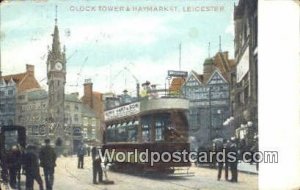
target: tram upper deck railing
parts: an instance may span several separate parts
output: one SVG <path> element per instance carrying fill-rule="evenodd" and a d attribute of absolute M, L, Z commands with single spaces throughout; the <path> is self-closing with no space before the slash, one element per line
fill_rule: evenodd
<path fill-rule="evenodd" d="M 134 101 L 119 105 L 106 110 L 104 113 L 105 121 L 107 121 L 140 114 L 144 114 L 148 112 L 156 111 L 171 110 L 188 110 L 189 106 L 189 100 L 188 100 L 181 95 L 177 94 L 169 94 L 171 93 L 165 94 L 164 95 L 164 91 L 159 91 L 163 93 L 162 95 L 158 94 L 150 94 L 150 93 L 146 96 L 140 97 L 139 99 L 135 99 Z M 157 89 L 157 91 L 155 92 L 159 92 Z"/>

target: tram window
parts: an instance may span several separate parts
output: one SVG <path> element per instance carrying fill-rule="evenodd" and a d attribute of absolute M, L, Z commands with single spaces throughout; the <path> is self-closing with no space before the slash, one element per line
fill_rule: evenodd
<path fill-rule="evenodd" d="M 142 124 L 142 138 L 143 142 L 149 142 L 150 140 L 150 126 L 148 124 L 144 124 L 143 126 Z"/>
<path fill-rule="evenodd" d="M 118 130 L 118 138 L 119 136 L 118 140 L 121 141 L 127 141 L 127 133 L 126 135 L 127 131 L 126 129 L 127 125 L 128 124 L 124 123 L 123 124 L 119 126 L 117 132 Z"/>
<path fill-rule="evenodd" d="M 107 141 L 110 142 L 114 142 L 115 140 L 115 125 L 111 125 L 113 126 L 109 126 L 107 129 Z"/>
<path fill-rule="evenodd" d="M 130 128 L 129 126 L 128 133 L 128 140 L 126 141 L 131 142 L 135 142 L 136 140 L 137 135 L 137 131 L 136 126 L 131 126 Z"/>
<path fill-rule="evenodd" d="M 164 122 L 162 121 L 156 121 L 155 125 L 156 135 L 156 136 L 155 140 L 158 141 L 163 140 L 163 132 Z"/>

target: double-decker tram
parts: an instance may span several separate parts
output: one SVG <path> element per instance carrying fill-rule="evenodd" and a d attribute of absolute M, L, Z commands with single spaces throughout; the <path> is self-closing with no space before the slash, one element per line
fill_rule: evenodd
<path fill-rule="evenodd" d="M 121 162 L 114 157 L 114 164 L 117 168 L 122 169 L 126 168 L 135 169 L 143 171 L 153 171 L 170 174 L 175 172 L 178 169 L 188 169 L 191 164 L 188 160 L 179 159 L 175 160 L 171 159 L 166 154 L 171 154 L 175 152 L 189 151 L 188 134 L 188 124 L 185 112 L 188 110 L 189 102 L 187 99 L 176 97 L 171 97 L 149 98 L 147 97 L 134 102 L 112 108 L 105 111 L 105 122 L 106 126 L 105 135 L 105 143 L 102 148 L 102 151 L 107 150 L 114 153 L 121 152 L 127 154 L 134 151 L 134 155 L 126 156 L 126 159 Z M 150 157 L 150 153 L 156 152 L 160 154 L 155 157 L 156 161 L 152 164 L 149 157 L 147 161 L 145 154 L 142 161 L 140 160 L 136 161 L 136 157 L 140 157 L 145 151 Z M 165 159 L 159 158 L 158 156 L 163 156 Z"/>

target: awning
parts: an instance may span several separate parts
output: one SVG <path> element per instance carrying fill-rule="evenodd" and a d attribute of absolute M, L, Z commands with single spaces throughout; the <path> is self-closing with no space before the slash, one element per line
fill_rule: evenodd
<path fill-rule="evenodd" d="M 111 128 L 111 125 L 110 125 L 106 128 L 109 129 Z"/>
<path fill-rule="evenodd" d="M 126 127 L 127 126 L 127 122 L 124 122 L 122 125 L 122 127 Z"/>
<path fill-rule="evenodd" d="M 128 122 L 128 126 L 132 126 L 133 125 L 133 121 L 129 121 L 131 122 Z"/>
<path fill-rule="evenodd" d="M 137 121 L 134 121 L 133 125 L 139 125 L 139 120 L 135 120 Z"/>
<path fill-rule="evenodd" d="M 117 128 L 121 127 L 121 124 L 119 124 L 118 123 Z"/>
<path fill-rule="evenodd" d="M 111 128 L 115 128 L 116 127 L 115 124 L 111 126 Z"/>

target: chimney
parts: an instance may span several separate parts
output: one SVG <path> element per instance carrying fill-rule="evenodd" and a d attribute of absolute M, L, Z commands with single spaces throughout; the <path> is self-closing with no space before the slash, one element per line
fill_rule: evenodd
<path fill-rule="evenodd" d="M 223 52 L 223 54 L 226 60 L 228 60 L 228 51 L 224 51 L 226 52 Z"/>
<path fill-rule="evenodd" d="M 30 74 L 30 75 L 34 75 L 34 65 L 26 64 L 26 72 Z"/>
<path fill-rule="evenodd" d="M 206 58 L 203 65 L 203 79 L 204 83 L 206 83 L 210 77 L 214 70 L 214 60 L 211 58 Z"/>
<path fill-rule="evenodd" d="M 89 105 L 90 108 L 93 108 L 93 82 L 92 84 L 91 79 L 85 79 L 84 88 L 84 94 L 83 103 Z"/>

